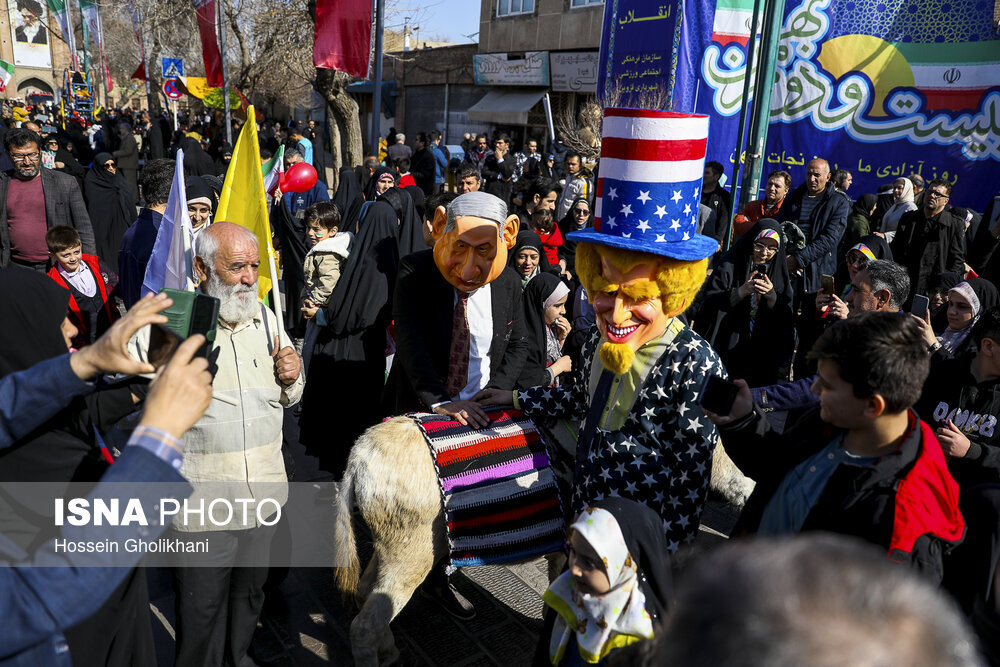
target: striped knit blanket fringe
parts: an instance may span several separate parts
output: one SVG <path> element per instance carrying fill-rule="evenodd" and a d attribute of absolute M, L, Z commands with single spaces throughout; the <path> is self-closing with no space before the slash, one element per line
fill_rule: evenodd
<path fill-rule="evenodd" d="M 428 444 L 437 473 L 445 511 L 452 569 L 465 566 L 499 564 L 525 560 L 560 550 L 565 542 L 565 528 L 557 485 L 543 438 L 533 422 L 520 411 L 506 407 L 487 412 L 491 422 L 485 429 L 474 430 L 444 416 L 426 413 L 414 413 L 407 415 L 418 424 Z"/>

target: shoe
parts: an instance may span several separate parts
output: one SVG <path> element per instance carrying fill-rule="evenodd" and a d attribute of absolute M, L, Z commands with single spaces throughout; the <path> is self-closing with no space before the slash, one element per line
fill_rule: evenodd
<path fill-rule="evenodd" d="M 444 588 L 421 585 L 420 590 L 422 597 L 438 603 L 443 610 L 458 620 L 467 621 L 476 617 L 476 611 L 472 603 L 460 593 L 452 584 L 448 583 Z"/>

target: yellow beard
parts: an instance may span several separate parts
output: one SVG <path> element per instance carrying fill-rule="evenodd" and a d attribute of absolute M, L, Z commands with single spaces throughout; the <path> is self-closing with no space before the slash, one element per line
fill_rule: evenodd
<path fill-rule="evenodd" d="M 599 353 L 602 364 L 605 368 L 617 374 L 625 373 L 631 366 L 634 355 L 634 351 L 628 344 L 604 342 L 601 346 Z"/>

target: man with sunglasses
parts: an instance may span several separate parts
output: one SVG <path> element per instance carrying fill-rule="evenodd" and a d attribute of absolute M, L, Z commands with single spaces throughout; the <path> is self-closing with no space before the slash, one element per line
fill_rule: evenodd
<path fill-rule="evenodd" d="M 907 267 L 911 278 L 912 294 L 927 294 L 928 279 L 933 275 L 945 272 L 965 273 L 966 240 L 965 235 L 965 221 L 952 214 L 949 206 L 952 184 L 943 179 L 935 179 L 927 184 L 921 208 L 903 215 L 890 247 L 896 261 Z"/>
<path fill-rule="evenodd" d="M 95 241 L 90 219 L 78 185 L 73 177 L 58 171 L 41 168 L 41 140 L 38 134 L 26 128 L 10 129 L 3 137 L 5 150 L 15 168 L 0 174 L 0 268 L 5 268 L 12 262 L 43 272 L 47 270 L 49 261 L 45 235 L 48 229 L 62 225 L 74 227 L 80 236 L 84 253 L 96 254 Z"/>

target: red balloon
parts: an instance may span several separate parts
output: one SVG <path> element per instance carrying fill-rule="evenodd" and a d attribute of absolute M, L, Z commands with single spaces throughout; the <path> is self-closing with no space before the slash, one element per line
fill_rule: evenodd
<path fill-rule="evenodd" d="M 311 190 L 315 185 L 318 179 L 318 175 L 314 167 L 304 162 L 300 162 L 291 166 L 289 170 L 282 174 L 279 181 L 279 186 L 282 192 L 292 192 L 299 193 Z"/>

